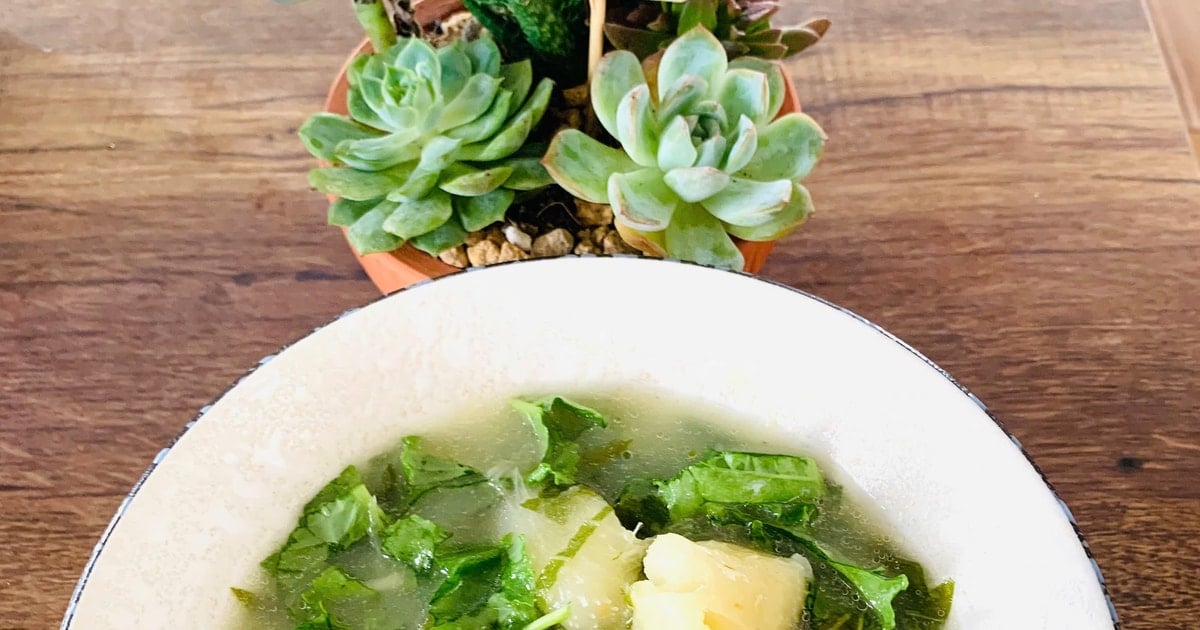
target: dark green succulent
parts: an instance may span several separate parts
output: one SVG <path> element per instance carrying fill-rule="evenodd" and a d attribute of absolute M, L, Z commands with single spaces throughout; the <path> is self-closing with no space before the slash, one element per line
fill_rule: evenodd
<path fill-rule="evenodd" d="M 348 117 L 327 113 L 314 114 L 300 129 L 300 136 L 311 154 L 332 165 L 312 170 L 308 178 L 314 188 L 338 198 L 329 209 L 329 223 L 347 228 L 348 239 L 362 254 L 395 250 L 407 242 L 434 256 L 465 241 L 466 234 L 503 219 L 518 191 L 536 190 L 553 182 L 539 162 L 542 152 L 525 145 L 548 107 L 554 83 L 545 78 L 534 88 L 530 61 L 503 64 L 496 44 L 487 36 L 473 41 L 459 41 L 438 49 L 418 38 L 405 38 L 379 54 L 359 56 L 349 68 Z"/>
<path fill-rule="evenodd" d="M 584 78 L 586 70 L 588 0 L 463 0 L 464 5 L 494 36 L 510 58 L 531 57 L 542 72 L 564 81 L 573 82 Z"/>
<path fill-rule="evenodd" d="M 606 25 L 605 33 L 615 47 L 633 52 L 643 59 L 666 47 L 670 42 L 699 25 L 711 31 L 725 47 L 730 59 L 747 56 L 776 60 L 795 55 L 818 42 L 831 24 L 827 19 L 814 19 L 802 25 L 790 27 L 773 27 L 770 21 L 782 5 L 774 0 L 664 0 L 654 3 L 640 2 Z"/>

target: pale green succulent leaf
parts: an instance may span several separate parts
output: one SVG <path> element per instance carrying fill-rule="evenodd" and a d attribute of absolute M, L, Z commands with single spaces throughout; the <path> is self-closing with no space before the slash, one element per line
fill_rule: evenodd
<path fill-rule="evenodd" d="M 500 72 L 501 62 L 501 54 L 496 44 L 490 36 L 484 36 L 469 42 L 465 44 L 466 53 L 471 60 L 474 72 L 495 76 Z"/>
<path fill-rule="evenodd" d="M 367 79 L 360 85 L 363 98 L 367 105 L 383 123 L 383 128 L 393 132 L 408 129 L 419 125 L 422 121 L 421 112 L 412 106 L 396 104 L 384 96 L 383 82 Z M 352 111 L 351 116 L 358 119 Z"/>
<path fill-rule="evenodd" d="M 512 100 L 512 94 L 507 90 L 500 90 L 492 104 L 484 114 L 460 127 L 456 127 L 444 134 L 449 137 L 462 139 L 463 144 L 474 144 L 496 135 L 508 118 Z"/>
<path fill-rule="evenodd" d="M 398 41 L 396 44 L 376 53 L 373 57 L 377 59 L 382 65 L 394 65 L 399 57 L 415 39 L 413 38 L 405 38 Z"/>
<path fill-rule="evenodd" d="M 369 211 L 381 203 L 384 198 L 379 198 L 368 200 L 353 200 L 338 198 L 329 207 L 327 217 L 328 224 L 340 227 L 349 227 Z"/>
<path fill-rule="evenodd" d="M 440 86 L 443 99 L 449 101 L 456 97 L 466 84 L 473 73 L 470 59 L 463 50 L 460 42 L 456 42 L 452 45 L 445 46 L 436 50 L 441 68 L 441 82 Z"/>
<path fill-rule="evenodd" d="M 645 85 L 636 87 L 623 97 L 617 109 L 617 137 L 628 155 L 640 165 L 647 167 L 655 166 L 657 162 L 658 141 L 655 117 L 652 108 L 652 101 L 649 87 Z"/>
<path fill-rule="evenodd" d="M 553 94 L 555 84 L 553 80 L 544 77 L 538 84 L 534 90 L 532 95 L 526 100 L 512 117 L 514 119 L 526 114 L 531 115 L 534 126 L 540 121 L 546 110 Z"/>
<path fill-rule="evenodd" d="M 461 227 L 468 232 L 475 232 L 504 219 L 505 214 L 515 199 L 515 193 L 511 190 L 504 188 L 499 188 L 491 192 L 481 195 L 472 197 L 454 197 L 454 205 Z"/>
<path fill-rule="evenodd" d="M 469 78 L 466 84 L 456 97 L 442 109 L 441 115 L 434 128 L 436 132 L 441 132 L 470 123 L 488 111 L 496 97 L 500 87 L 501 80 L 492 76 L 481 74 L 475 74 Z"/>
<path fill-rule="evenodd" d="M 756 125 L 747 117 L 743 116 L 738 121 L 737 135 L 721 169 L 732 175 L 743 169 L 753 159 L 758 147 L 758 133 Z"/>
<path fill-rule="evenodd" d="M 303 144 L 314 157 L 327 161 L 332 161 L 337 144 L 347 140 L 361 140 L 379 137 L 380 133 L 357 123 L 346 117 L 330 113 L 322 112 L 309 117 L 299 129 L 298 134 Z"/>
<path fill-rule="evenodd" d="M 407 43 L 390 65 L 410 70 L 415 74 L 425 79 L 434 85 L 441 84 L 441 66 L 436 49 L 426 41 L 418 38 L 410 38 Z"/>
<path fill-rule="evenodd" d="M 696 124 L 712 134 L 720 135 L 729 121 L 728 115 L 722 104 L 716 101 L 708 100 L 696 103 L 686 114 L 696 120 Z"/>
<path fill-rule="evenodd" d="M 406 68 L 399 68 L 388 66 L 384 68 L 383 77 L 376 82 L 373 77 L 367 77 L 364 83 L 379 83 L 378 94 L 374 94 L 374 87 L 369 95 L 371 104 L 381 110 L 387 107 L 394 107 L 411 106 L 414 91 L 413 87 L 419 80 L 413 70 Z M 401 89 L 396 89 L 400 86 L 405 86 Z"/>
<path fill-rule="evenodd" d="M 610 135 L 617 137 L 617 112 L 623 98 L 637 87 L 647 85 L 645 74 L 641 64 L 633 53 L 626 51 L 618 51 L 609 54 L 602 58 L 595 71 L 591 85 L 591 98 L 597 118 Z"/>
<path fill-rule="evenodd" d="M 658 119 L 661 124 L 666 124 L 678 116 L 686 114 L 708 95 L 708 84 L 702 78 L 689 76 L 684 78 L 675 84 L 660 100 L 658 111 Z"/>
<path fill-rule="evenodd" d="M 450 219 L 453 212 L 452 198 L 448 193 L 435 189 L 424 196 L 402 202 L 383 224 L 384 230 L 406 240 L 430 232 Z"/>
<path fill-rule="evenodd" d="M 383 230 L 382 226 L 399 204 L 387 201 L 383 201 L 367 212 L 350 226 L 346 232 L 347 239 L 353 248 L 361 255 L 391 251 L 403 244 L 403 240 Z"/>
<path fill-rule="evenodd" d="M 379 88 L 380 94 L 367 99 L 387 121 L 393 119 L 393 124 L 400 128 L 416 125 L 425 126 L 430 113 L 437 101 L 436 85 L 428 78 L 409 68 L 389 66 L 385 68 L 384 75 Z M 371 80 L 365 80 L 364 88 L 371 84 Z M 377 104 L 371 99 L 381 99 L 381 104 Z"/>
<path fill-rule="evenodd" d="M 679 206 L 664 233 L 663 245 L 668 256 L 673 258 L 721 268 L 739 270 L 744 267 L 744 258 L 728 234 L 722 223 L 698 205 L 685 203 Z"/>
<path fill-rule="evenodd" d="M 454 195 L 467 197 L 484 195 L 495 190 L 504 184 L 513 172 L 513 168 L 506 166 L 494 166 L 484 169 L 477 169 L 461 162 L 453 165 L 445 170 L 438 185 L 441 189 Z"/>
<path fill-rule="evenodd" d="M 415 129 L 408 129 L 397 133 L 358 140 L 347 140 L 338 144 L 334 153 L 335 158 L 348 166 L 359 170 L 374 171 L 383 170 L 407 162 L 417 160 L 421 154 L 421 146 L 416 142 L 419 131 Z"/>
<path fill-rule="evenodd" d="M 512 98 L 508 115 L 524 104 L 533 85 L 533 77 L 532 64 L 530 60 L 526 59 L 521 61 L 501 66 L 499 75 L 502 80 L 501 88 L 512 93 Z"/>
<path fill-rule="evenodd" d="M 404 183 L 412 172 L 411 165 L 401 165 L 384 171 L 372 172 L 358 171 L 350 168 L 330 167 L 314 169 L 309 172 L 308 181 L 312 187 L 324 193 L 353 200 L 363 201 L 383 197 Z"/>
<path fill-rule="evenodd" d="M 449 249 L 462 244 L 467 236 L 467 232 L 454 220 L 449 220 L 437 228 L 425 234 L 414 237 L 407 242 L 415 248 L 432 256 L 436 256 Z"/>
<path fill-rule="evenodd" d="M 770 61 L 754 57 L 742 57 L 730 62 L 730 69 L 746 69 L 763 73 L 767 78 L 769 95 L 767 109 L 767 120 L 774 120 L 781 110 L 785 98 L 786 84 L 783 66 L 777 62 Z"/>
<path fill-rule="evenodd" d="M 773 215 L 769 221 L 755 226 L 746 227 L 729 224 L 725 224 L 726 230 L 732 235 L 747 241 L 768 241 L 777 240 L 787 235 L 804 222 L 813 213 L 813 206 L 810 194 L 805 187 L 795 184 L 791 203 L 787 206 Z"/>
<path fill-rule="evenodd" d="M 798 180 L 807 176 L 820 158 L 826 136 L 815 120 L 803 113 L 792 113 L 784 116 L 767 126 L 759 135 L 757 149 L 753 158 L 741 171 L 744 176 L 760 180 L 789 179 Z"/>
<path fill-rule="evenodd" d="M 525 104 L 491 140 L 464 146 L 458 154 L 460 159 L 472 161 L 488 161 L 501 159 L 510 156 L 524 144 L 532 130 L 544 115 L 553 91 L 553 82 L 548 79 L 543 79 Z"/>
<path fill-rule="evenodd" d="M 648 168 L 628 173 L 614 173 L 610 178 L 608 184 L 608 196 L 616 219 L 628 226 L 640 231 L 651 232 L 666 229 L 676 208 L 681 201 L 664 182 L 662 173 L 656 168 Z"/>
<path fill-rule="evenodd" d="M 504 125 L 512 106 L 512 93 L 502 89 L 496 96 L 491 105 L 485 113 L 469 123 L 447 131 L 445 135 L 463 140 L 465 144 L 476 143 L 493 137 Z"/>
<path fill-rule="evenodd" d="M 723 163 L 728 145 L 728 141 L 722 136 L 715 136 L 701 143 L 698 147 L 698 156 L 694 166 L 701 167 L 720 168 Z"/>
<path fill-rule="evenodd" d="M 406 182 L 387 198 L 394 200 L 407 199 L 417 199 L 429 193 L 437 185 L 442 172 L 456 162 L 456 152 L 461 145 L 462 140 L 440 136 L 432 139 L 423 147 L 419 162 Z M 421 234 L 416 232 L 411 235 Z"/>
<path fill-rule="evenodd" d="M 661 60 L 658 71 L 658 88 L 661 94 L 669 92 L 673 86 L 685 76 L 694 76 L 704 79 L 710 87 L 719 85 L 728 68 L 728 61 L 726 52 L 721 44 L 711 32 L 701 27 L 697 27 L 685 33 L 668 46 Z"/>
<path fill-rule="evenodd" d="M 368 55 L 365 61 L 361 67 L 361 71 L 357 77 L 361 80 L 373 80 L 382 82 L 385 76 L 388 65 L 384 60 L 383 55 Z"/>
<path fill-rule="evenodd" d="M 380 117 L 370 106 L 366 101 L 361 90 L 357 88 L 350 88 L 347 93 L 347 110 L 351 118 L 360 123 L 381 131 L 392 131 L 391 126 Z"/>
<path fill-rule="evenodd" d="M 729 175 L 717 168 L 705 166 L 674 169 L 664 176 L 664 181 L 679 197 L 685 201 L 693 203 L 702 201 L 716 194 L 727 186 L 731 180 Z"/>
<path fill-rule="evenodd" d="M 533 128 L 532 116 L 528 114 L 520 115 L 508 122 L 502 130 L 489 140 L 464 146 L 459 153 L 459 159 L 473 161 L 489 161 L 501 159 L 510 155 L 522 146 Z"/>
<path fill-rule="evenodd" d="M 676 117 L 668 125 L 660 138 L 657 159 L 658 167 L 664 172 L 693 166 L 698 156 L 697 149 L 693 143 L 690 127 L 682 117 Z"/>
<path fill-rule="evenodd" d="M 384 95 L 384 84 L 382 78 L 376 78 L 365 74 L 356 89 L 360 94 L 364 103 L 380 119 L 387 125 L 384 129 L 391 130 L 398 129 L 391 117 L 387 115 L 387 110 L 392 109 L 393 105 L 389 104 Z M 351 115 L 357 120 L 361 120 L 352 111 Z"/>
<path fill-rule="evenodd" d="M 749 118 L 756 124 L 766 124 L 771 120 L 768 116 L 769 100 L 769 85 L 766 75 L 751 70 L 735 69 L 728 72 L 720 88 L 720 101 L 730 122 L 739 120 L 743 115 Z"/>
<path fill-rule="evenodd" d="M 724 223 L 746 227 L 752 227 L 766 223 L 777 213 L 791 203 L 794 185 L 790 180 L 782 180 L 767 182 L 741 179 L 734 177 L 722 190 L 703 201 L 701 205 Z"/>
<path fill-rule="evenodd" d="M 363 73 L 364 68 L 371 58 L 371 55 L 365 54 L 361 54 L 354 59 L 347 67 L 347 82 L 352 87 L 357 86 Z"/>
<path fill-rule="evenodd" d="M 639 166 L 622 151 L 607 146 L 579 130 L 569 129 L 558 133 L 553 140 L 542 162 L 550 176 L 563 188 L 574 196 L 592 203 L 609 203 L 608 180 L 612 174 L 638 170 Z"/>
<path fill-rule="evenodd" d="M 514 170 L 503 185 L 505 188 L 522 191 L 532 191 L 548 186 L 554 182 L 539 157 L 511 157 L 494 164 L 510 167 Z"/>

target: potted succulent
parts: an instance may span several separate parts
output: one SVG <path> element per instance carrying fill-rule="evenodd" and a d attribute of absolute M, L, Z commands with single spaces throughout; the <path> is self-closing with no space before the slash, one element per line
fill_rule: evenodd
<path fill-rule="evenodd" d="M 815 121 L 800 112 L 792 84 L 776 59 L 803 49 L 823 36 L 828 23 L 818 20 L 794 29 L 773 29 L 769 21 L 778 4 L 761 0 L 690 0 L 674 3 L 596 0 L 589 14 L 587 0 L 432 0 L 412 5 L 403 0 L 354 0 L 355 12 L 370 38 L 351 57 L 333 85 L 324 111 L 311 117 L 299 130 L 306 148 L 323 163 L 309 174 L 310 185 L 331 197 L 328 222 L 341 228 L 364 269 L 383 293 L 469 266 L 572 253 L 637 253 L 757 272 L 775 241 L 802 223 L 812 210 L 811 197 L 800 183 L 816 163 L 826 137 Z M 601 26 L 613 50 L 601 58 Z"/>

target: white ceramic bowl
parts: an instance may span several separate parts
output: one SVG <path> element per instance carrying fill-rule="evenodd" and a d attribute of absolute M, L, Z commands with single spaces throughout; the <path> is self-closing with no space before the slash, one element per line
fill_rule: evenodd
<path fill-rule="evenodd" d="M 290 530 L 303 503 L 347 463 L 365 461 L 401 437 L 453 416 L 468 403 L 536 391 L 636 383 L 738 410 L 775 434 L 782 449 L 802 450 L 837 464 L 842 479 L 864 492 L 907 551 L 923 562 L 932 579 L 954 577 L 957 591 L 947 628 L 976 630 L 1105 629 L 1118 625 L 1097 570 L 1062 504 L 1019 448 L 973 396 L 920 354 L 861 318 L 804 293 L 739 274 L 677 263 L 623 258 L 565 258 L 492 267 L 439 279 L 382 299 L 317 330 L 257 367 L 210 407 L 153 464 L 104 533 L 72 599 L 62 627 L 74 630 L 218 628 L 237 606 L 228 586 L 243 583 Z"/>

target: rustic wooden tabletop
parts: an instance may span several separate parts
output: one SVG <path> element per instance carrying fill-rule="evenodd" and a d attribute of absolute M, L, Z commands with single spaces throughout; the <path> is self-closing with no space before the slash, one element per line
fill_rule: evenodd
<path fill-rule="evenodd" d="M 836 24 L 826 42 L 790 64 L 807 111 L 824 123 L 832 142 L 811 184 L 820 211 L 807 227 L 778 246 L 763 275 L 819 294 L 877 321 L 930 356 L 977 393 L 1024 444 L 1077 515 L 1127 628 L 1193 628 L 1200 598 L 1200 183 L 1160 54 L 1138 0 L 961 0 L 953 2 L 815 0 L 786 3 L 785 19 L 826 12 Z M 330 78 L 361 35 L 343 3 L 323 0 L 292 6 L 256 1 L 96 0 L 90 3 L 5 0 L 0 7 L 0 515 L 0 628 L 48 628 L 57 623 L 80 570 L 117 505 L 157 451 L 205 404 L 263 355 L 376 294 L 335 231 L 322 225 L 325 202 L 304 183 L 310 160 L 295 137 L 296 126 L 320 104 Z"/>

